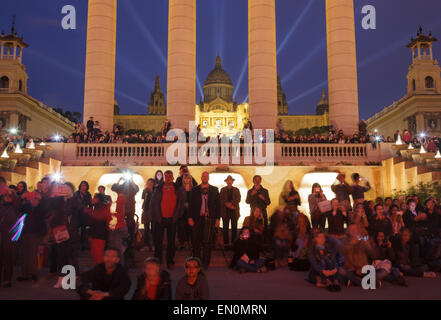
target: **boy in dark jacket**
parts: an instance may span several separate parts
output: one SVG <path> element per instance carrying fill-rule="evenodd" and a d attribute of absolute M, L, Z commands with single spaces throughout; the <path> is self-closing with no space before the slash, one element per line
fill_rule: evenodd
<path fill-rule="evenodd" d="M 145 264 L 145 271 L 138 277 L 138 281 L 136 290 L 132 299 L 135 300 L 171 300 L 171 288 L 170 277 L 169 273 L 165 270 L 161 272 L 160 267 L 160 263 L 159 259 L 153 257 L 146 259 Z"/>

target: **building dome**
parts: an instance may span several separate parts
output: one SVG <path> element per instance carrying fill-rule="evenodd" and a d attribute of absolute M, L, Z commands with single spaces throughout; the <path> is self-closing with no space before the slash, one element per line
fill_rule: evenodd
<path fill-rule="evenodd" d="M 232 85 L 232 82 L 229 76 L 226 71 L 222 68 L 222 64 L 220 56 L 218 55 L 216 59 L 216 61 L 215 68 L 211 71 L 207 77 L 205 82 L 205 86 L 215 84 L 219 84 Z"/>

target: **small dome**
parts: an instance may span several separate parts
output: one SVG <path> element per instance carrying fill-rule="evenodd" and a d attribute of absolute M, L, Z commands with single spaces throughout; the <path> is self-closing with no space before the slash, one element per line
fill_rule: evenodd
<path fill-rule="evenodd" d="M 232 85 L 232 81 L 227 73 L 222 67 L 221 59 L 219 55 L 218 55 L 216 59 L 216 63 L 215 67 L 209 74 L 205 82 L 205 87 L 206 85 L 217 84 L 223 84 Z"/>

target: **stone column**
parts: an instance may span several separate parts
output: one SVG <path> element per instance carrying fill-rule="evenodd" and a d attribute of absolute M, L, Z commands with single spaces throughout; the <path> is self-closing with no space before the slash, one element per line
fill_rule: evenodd
<path fill-rule="evenodd" d="M 345 134 L 350 134 L 358 132 L 359 115 L 358 104 L 358 88 L 355 33 L 354 11 L 353 0 L 326 0 L 327 47 L 328 63 L 329 117 L 330 115 L 330 123 L 335 127 L 343 130 Z"/>
<path fill-rule="evenodd" d="M 250 119 L 253 125 L 253 129 L 273 129 L 276 127 L 277 115 L 277 69 L 276 24 L 275 0 L 249 0 L 248 4 L 249 44 L 249 91 Z"/>
<path fill-rule="evenodd" d="M 116 32 L 117 10 L 117 0 L 89 0 L 88 9 L 87 43 L 86 50 L 85 86 L 84 99 L 84 111 L 83 115 L 85 124 L 92 115 L 95 121 L 99 121 L 103 130 L 111 130 L 113 126 L 114 107 L 115 77 Z"/>
<path fill-rule="evenodd" d="M 167 82 L 167 118 L 170 120 L 172 128 L 181 129 L 189 128 L 189 121 L 195 121 L 196 87 L 196 0 L 169 0 L 169 17 L 168 40 L 168 59 Z"/>

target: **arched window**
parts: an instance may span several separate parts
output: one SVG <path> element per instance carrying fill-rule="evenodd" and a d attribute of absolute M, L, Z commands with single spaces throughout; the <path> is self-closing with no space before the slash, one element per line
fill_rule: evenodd
<path fill-rule="evenodd" d="M 429 76 L 425 78 L 425 82 L 426 88 L 434 88 L 434 81 L 432 77 Z"/>
<path fill-rule="evenodd" d="M 22 80 L 19 80 L 19 91 L 23 91 L 23 84 Z"/>
<path fill-rule="evenodd" d="M 4 76 L 0 78 L 0 88 L 4 88 L 8 89 L 9 87 L 9 78 L 5 76 Z"/>
<path fill-rule="evenodd" d="M 413 91 L 416 91 L 416 81 L 414 80 L 412 80 L 412 85 Z"/>

